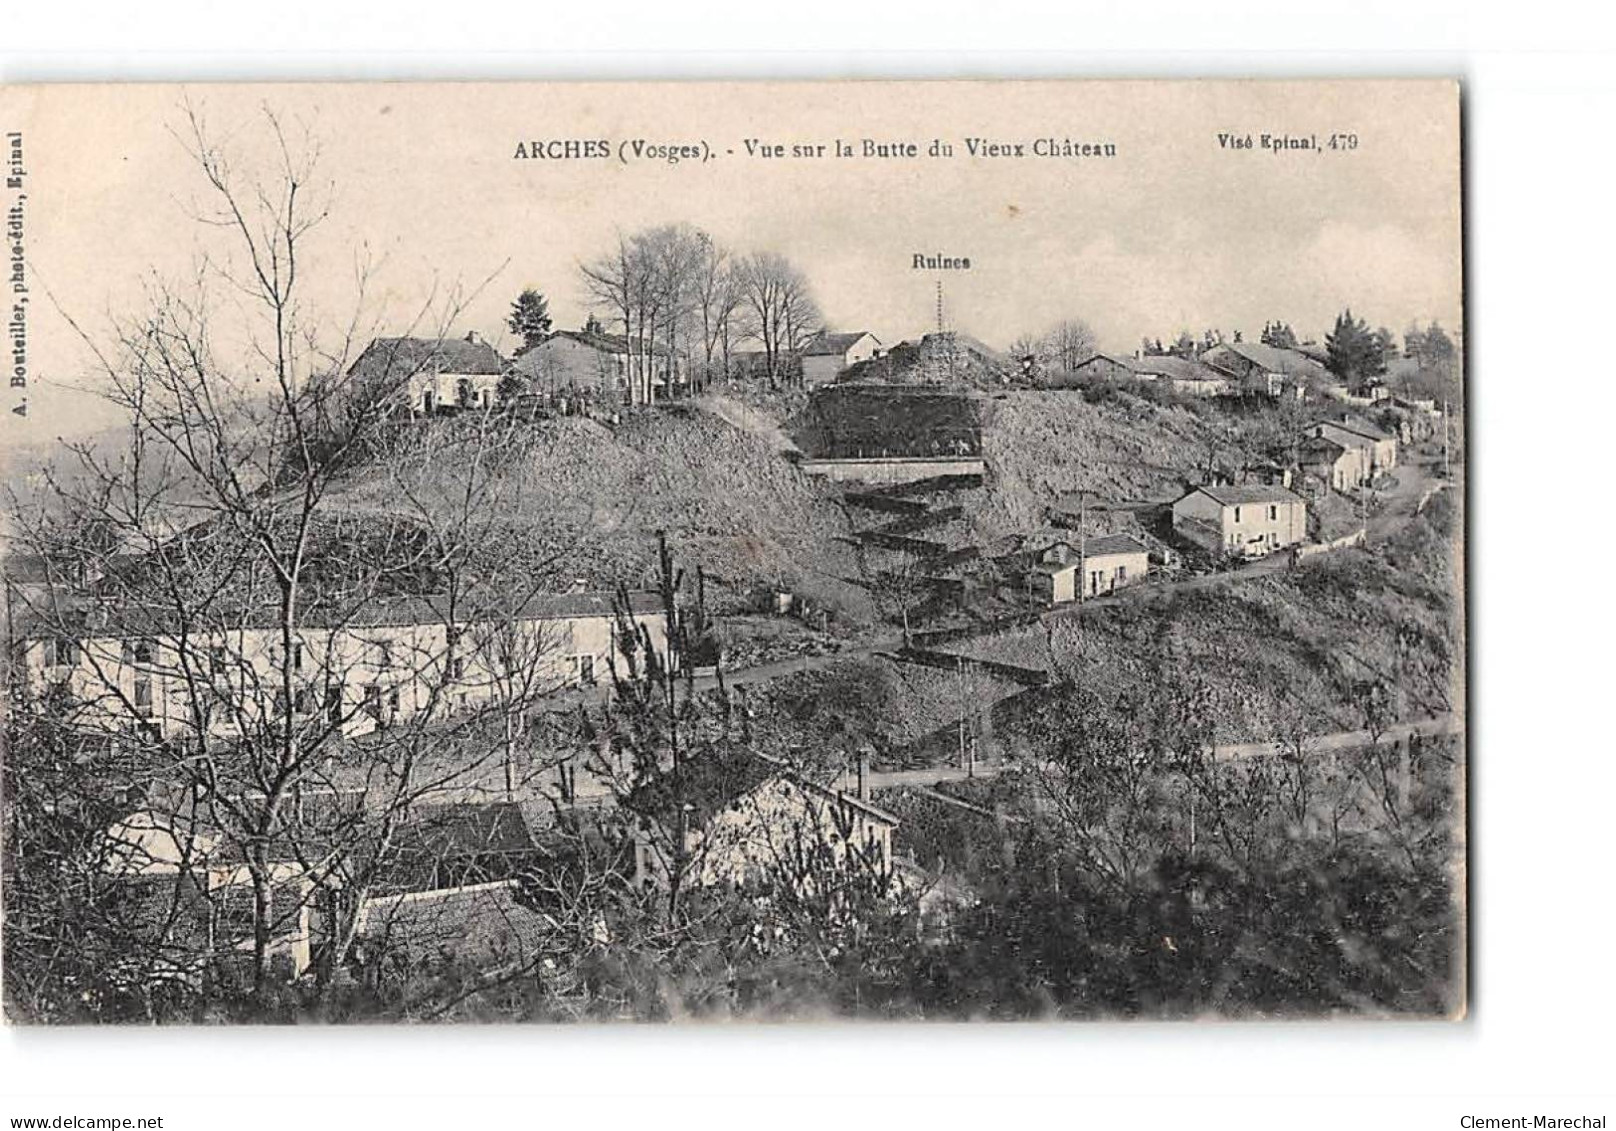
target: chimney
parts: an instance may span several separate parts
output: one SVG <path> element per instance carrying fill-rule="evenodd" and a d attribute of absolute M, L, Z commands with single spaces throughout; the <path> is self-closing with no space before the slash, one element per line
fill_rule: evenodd
<path fill-rule="evenodd" d="M 866 746 L 861 748 L 858 754 L 857 765 L 856 794 L 859 800 L 868 802 L 869 798 L 869 772 L 871 748 Z"/>
<path fill-rule="evenodd" d="M 466 342 L 475 345 L 481 344 L 481 339 L 479 335 L 474 329 L 466 333 L 465 338 Z"/>

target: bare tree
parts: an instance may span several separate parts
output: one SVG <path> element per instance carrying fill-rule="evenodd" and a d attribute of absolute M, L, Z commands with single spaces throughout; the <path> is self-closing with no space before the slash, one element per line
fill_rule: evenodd
<path fill-rule="evenodd" d="M 1097 339 L 1092 329 L 1080 319 L 1065 319 L 1050 330 L 1045 339 L 1045 350 L 1053 365 L 1062 371 L 1071 372 L 1097 352 Z"/>
<path fill-rule="evenodd" d="M 52 475 L 40 497 L 14 500 L 13 529 L 54 576 L 11 607 L 24 658 L 18 723 L 31 733 L 27 756 L 47 769 L 53 748 L 75 748 L 110 771 L 73 808 L 95 830 L 72 843 L 78 855 L 56 862 L 85 880 L 70 896 L 84 906 L 130 895 L 129 876 L 158 886 L 167 912 L 155 922 L 159 938 L 191 952 L 175 969 L 205 988 L 226 977 L 244 947 L 248 968 L 246 999 L 262 1007 L 274 997 L 278 957 L 312 910 L 324 918 L 323 945 L 307 958 L 326 987 L 345 963 L 368 892 L 396 857 L 396 832 L 418 802 L 475 784 L 483 768 L 510 754 L 510 719 L 556 681 L 541 630 L 510 641 L 523 592 L 499 587 L 509 574 L 487 568 L 491 534 L 466 517 L 493 452 L 506 448 L 488 416 L 461 453 L 461 513 L 435 511 L 410 501 L 360 516 L 335 504 L 338 484 L 392 391 L 343 382 L 352 322 L 332 340 L 300 300 L 306 243 L 325 213 L 312 192 L 315 146 L 265 112 L 275 166 L 261 177 L 237 167 L 190 110 L 180 138 L 202 174 L 209 202 L 200 215 L 226 243 L 186 284 L 152 283 L 146 311 L 116 327 L 112 346 L 97 349 L 108 397 L 128 418 L 127 448 L 109 456 L 87 443 L 69 448 L 73 474 Z M 105 816 L 134 810 L 148 815 L 109 836 Z M 41 962 L 61 938 L 35 918 Z M 36 846 L 59 834 L 38 828 L 18 838 Z"/>
<path fill-rule="evenodd" d="M 696 303 L 701 325 L 700 341 L 703 354 L 702 378 L 709 381 L 715 372 L 727 379 L 730 374 L 730 352 L 736 329 L 737 313 L 743 303 L 744 283 L 739 265 L 731 253 L 706 233 L 699 233 L 699 252 L 695 276 Z"/>
<path fill-rule="evenodd" d="M 689 323 L 694 313 L 706 317 L 715 312 L 703 303 L 705 264 L 710 254 L 711 239 L 688 224 L 666 224 L 629 235 L 619 233 L 616 249 L 580 267 L 589 299 L 612 313 L 624 334 L 628 359 L 630 403 L 641 404 L 655 400 L 658 380 L 666 381 L 670 393 L 675 388 L 689 344 Z"/>
<path fill-rule="evenodd" d="M 756 252 L 746 259 L 742 272 L 744 297 L 753 319 L 754 332 L 763 349 L 766 373 L 772 387 L 789 378 L 798 353 L 819 326 L 820 316 L 805 275 L 783 255 L 775 252 Z"/>

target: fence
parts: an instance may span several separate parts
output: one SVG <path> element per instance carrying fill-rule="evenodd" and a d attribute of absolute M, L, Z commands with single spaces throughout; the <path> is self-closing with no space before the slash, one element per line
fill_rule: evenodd
<path fill-rule="evenodd" d="M 1360 528 L 1359 530 L 1326 542 L 1298 546 L 1294 552 L 1294 560 L 1299 562 L 1317 555 L 1362 544 L 1366 538 L 1366 529 Z"/>

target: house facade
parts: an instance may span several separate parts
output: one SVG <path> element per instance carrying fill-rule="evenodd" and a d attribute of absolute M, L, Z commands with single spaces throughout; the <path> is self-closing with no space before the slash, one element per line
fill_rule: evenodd
<path fill-rule="evenodd" d="M 497 388 L 506 363 L 498 351 L 471 332 L 463 338 L 435 339 L 414 337 L 375 338 L 349 370 L 350 380 L 368 396 L 378 396 L 416 416 L 490 407 L 496 402 Z"/>
<path fill-rule="evenodd" d="M 271 959 L 292 979 L 310 968 L 315 950 L 341 929 L 340 914 L 354 915 L 354 930 L 370 949 L 419 941 L 411 937 L 421 926 L 420 903 L 436 905 L 515 886 L 514 876 L 528 863 L 534 842 L 519 805 L 513 802 L 418 803 L 397 814 L 387 856 L 375 856 L 375 842 L 364 833 L 363 794 L 317 792 L 285 800 L 284 831 L 267 844 Z M 209 815 L 214 809 L 204 800 L 201 804 L 178 802 L 170 810 L 144 809 L 128 814 L 105 830 L 101 867 L 163 910 L 152 924 L 185 967 L 195 970 L 208 961 L 244 960 L 253 950 L 253 879 L 243 851 L 244 837 L 228 837 Z M 350 867 L 369 876 L 362 896 L 343 907 Z M 251 797 L 231 797 L 229 809 L 253 803 Z M 442 933 L 429 940 L 441 944 L 454 940 L 454 933 Z M 447 925 L 463 928 L 463 914 Z"/>
<path fill-rule="evenodd" d="M 1363 450 L 1370 464 L 1371 477 L 1386 473 L 1397 465 L 1398 449 L 1397 437 L 1378 426 L 1344 412 L 1336 417 L 1317 420 L 1306 429 L 1310 436 L 1330 440 L 1345 447 Z"/>
<path fill-rule="evenodd" d="M 866 331 L 834 332 L 825 331 L 817 335 L 806 344 L 801 352 L 802 375 L 804 384 L 810 386 L 830 383 L 842 372 L 854 365 L 878 357 L 881 350 L 881 343 L 874 335 Z"/>
<path fill-rule="evenodd" d="M 1285 397 L 1305 398 L 1307 385 L 1327 385 L 1333 380 L 1327 369 L 1312 358 L 1299 351 L 1246 342 L 1224 342 L 1212 347 L 1199 355 L 1201 362 L 1233 379 L 1242 393 L 1276 398 Z"/>
<path fill-rule="evenodd" d="M 857 795 L 828 788 L 784 770 L 770 775 L 731 801 L 690 836 L 689 852 L 700 861 L 699 880 L 703 885 L 726 884 L 741 886 L 769 878 L 807 887 L 821 881 L 824 876 L 852 868 L 865 868 L 876 874 L 890 875 L 892 867 L 892 839 L 900 819 Z"/>
<path fill-rule="evenodd" d="M 1029 590 L 1044 604 L 1057 605 L 1077 600 L 1079 596 L 1095 597 L 1144 580 L 1149 574 L 1149 547 L 1131 535 L 1118 534 L 1086 539 L 1077 547 L 1066 541 L 1057 542 L 1039 553 L 1027 576 Z"/>
<path fill-rule="evenodd" d="M 446 715 L 503 701 L 598 683 L 608 678 L 609 664 L 625 665 L 611 593 L 539 594 L 502 613 L 451 613 L 449 602 L 428 596 L 375 599 L 354 608 L 309 616 L 294 634 L 290 663 L 295 679 L 289 702 L 281 681 L 284 648 L 279 628 L 263 622 L 213 630 L 193 625 L 180 633 L 161 617 L 91 610 L 79 632 L 26 632 L 15 646 L 24 692 L 32 697 L 61 696 L 79 726 L 111 732 L 137 726 L 164 737 L 201 732 L 228 739 L 287 715 L 323 720 L 352 737 L 425 714 Z M 630 593 L 630 614 L 662 654 L 668 654 L 666 617 L 656 594 Z"/>
<path fill-rule="evenodd" d="M 519 354 L 510 368 L 527 382 L 529 392 L 543 396 L 583 394 L 614 402 L 643 403 L 664 398 L 688 384 L 688 364 L 682 356 L 658 343 L 648 345 L 640 340 L 603 332 L 593 321 L 582 330 L 558 330 L 541 343 Z"/>
<path fill-rule="evenodd" d="M 1237 383 L 1228 375 L 1196 359 L 1165 355 L 1138 356 L 1134 357 L 1106 354 L 1097 354 L 1076 366 L 1074 373 L 1081 378 L 1117 380 L 1132 379 L 1164 382 L 1176 393 L 1191 396 L 1223 396 L 1236 391 Z"/>
<path fill-rule="evenodd" d="M 1368 449 L 1356 446 L 1347 446 L 1330 439 L 1314 435 L 1303 439 L 1297 449 L 1298 467 L 1302 474 L 1335 491 L 1345 493 L 1356 489 L 1369 481 L 1372 476 L 1371 462 Z"/>
<path fill-rule="evenodd" d="M 1193 489 L 1172 505 L 1174 532 L 1217 556 L 1261 557 L 1306 540 L 1306 502 L 1287 488 L 1265 485 L 1247 486 L 1204 486 Z"/>

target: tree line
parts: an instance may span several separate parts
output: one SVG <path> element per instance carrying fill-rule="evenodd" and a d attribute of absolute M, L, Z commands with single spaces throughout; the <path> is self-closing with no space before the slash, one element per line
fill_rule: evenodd
<path fill-rule="evenodd" d="M 744 252 L 727 246 L 707 232 L 689 223 L 668 223 L 617 236 L 615 247 L 579 266 L 582 291 L 593 313 L 585 331 L 620 334 L 627 357 L 630 403 L 645 403 L 653 398 L 656 380 L 689 359 L 692 392 L 714 381 L 743 376 L 760 378 L 776 388 L 800 376 L 799 353 L 823 328 L 821 312 L 806 274 L 785 255 L 772 251 Z M 529 287 L 513 303 L 506 325 L 522 339 L 524 351 L 543 344 L 552 332 L 546 296 Z"/>

